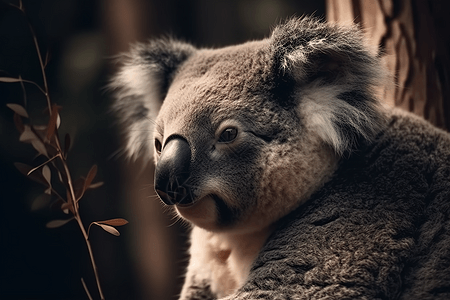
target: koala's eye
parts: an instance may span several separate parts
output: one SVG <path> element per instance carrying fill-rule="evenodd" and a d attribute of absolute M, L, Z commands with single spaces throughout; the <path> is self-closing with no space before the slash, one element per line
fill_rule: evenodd
<path fill-rule="evenodd" d="M 232 141 L 237 137 L 237 133 L 238 133 L 237 129 L 233 127 L 229 127 L 231 128 L 227 128 L 223 131 L 222 132 L 218 140 L 219 143 L 227 143 Z"/>
<path fill-rule="evenodd" d="M 155 148 L 158 153 L 161 153 L 162 147 L 162 146 L 161 142 L 157 139 L 155 139 L 155 143 L 154 144 Z"/>

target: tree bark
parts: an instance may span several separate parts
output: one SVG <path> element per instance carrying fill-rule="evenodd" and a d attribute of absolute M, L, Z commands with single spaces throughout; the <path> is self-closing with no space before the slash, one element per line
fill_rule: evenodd
<path fill-rule="evenodd" d="M 383 100 L 390 105 L 403 108 L 427 119 L 438 127 L 449 130 L 450 126 L 450 37 L 448 33 L 450 29 L 450 21 L 447 16 L 450 11 L 450 2 L 445 0 L 326 0 L 327 19 L 332 22 L 347 23 L 354 22 L 359 24 L 364 31 L 371 45 L 377 46 L 383 57 L 383 62 L 392 76 L 393 84 L 385 88 Z"/>

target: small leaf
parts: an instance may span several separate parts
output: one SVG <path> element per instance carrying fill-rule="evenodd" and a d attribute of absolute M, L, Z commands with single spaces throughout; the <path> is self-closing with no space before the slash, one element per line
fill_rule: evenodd
<path fill-rule="evenodd" d="M 61 122 L 60 114 L 58 112 L 57 115 L 56 128 L 59 129 Z"/>
<path fill-rule="evenodd" d="M 47 128 L 47 126 L 45 125 L 33 125 L 33 129 L 39 133 L 41 133 L 42 136 L 44 136 L 43 133 L 46 132 Z"/>
<path fill-rule="evenodd" d="M 47 150 L 45 146 L 35 133 L 32 131 L 30 126 L 26 125 L 24 125 L 24 130 L 20 136 L 19 141 L 25 142 L 27 143 L 31 143 L 33 147 L 37 150 L 39 154 L 48 157 L 48 155 Z"/>
<path fill-rule="evenodd" d="M 51 203 L 50 206 L 50 207 L 53 211 L 57 211 L 60 210 L 61 206 L 66 202 L 61 199 L 57 199 L 56 201 Z"/>
<path fill-rule="evenodd" d="M 45 96 L 46 94 L 46 93 L 37 83 L 33 81 L 27 80 L 20 78 L 19 78 L 1 77 L 0 78 L 0 82 L 5 82 L 10 83 L 19 82 L 23 83 L 24 82 L 29 83 L 35 85 Z"/>
<path fill-rule="evenodd" d="M 38 138 L 36 134 L 32 131 L 30 126 L 28 125 L 24 125 L 24 130 L 22 134 L 20 135 L 19 140 L 19 141 L 24 142 L 30 142 L 34 140 L 38 140 Z"/>
<path fill-rule="evenodd" d="M 28 118 L 29 118 L 29 116 L 26 110 L 23 106 L 17 104 L 11 103 L 5 105 L 14 111 L 14 112 L 23 117 Z"/>
<path fill-rule="evenodd" d="M 70 213 L 68 212 L 71 211 L 72 211 L 72 207 L 70 203 L 63 203 L 61 206 L 61 210 L 66 214 Z"/>
<path fill-rule="evenodd" d="M 84 189 L 85 189 L 91 185 L 92 181 L 96 175 L 97 171 L 97 165 L 95 165 L 91 167 L 90 171 L 89 171 L 84 184 Z"/>
<path fill-rule="evenodd" d="M 54 105 L 52 107 L 51 115 L 47 128 L 48 128 L 47 135 L 47 139 L 50 140 L 53 136 L 57 127 L 57 122 L 59 114 L 58 113 L 58 106 Z"/>
<path fill-rule="evenodd" d="M 46 165 L 44 165 L 42 169 L 42 172 L 43 176 L 49 185 L 50 187 L 51 185 L 51 172 L 50 168 Z"/>
<path fill-rule="evenodd" d="M 14 165 L 20 172 L 29 178 L 46 186 L 47 188 L 48 184 L 46 180 L 40 172 L 33 172 L 29 174 L 28 174 L 31 170 L 35 169 L 30 166 L 22 163 L 17 163 L 17 161 Z"/>
<path fill-rule="evenodd" d="M 64 183 L 61 173 L 59 170 L 57 170 L 58 178 L 61 183 Z"/>
<path fill-rule="evenodd" d="M 24 80 L 16 78 L 4 77 L 0 77 L 0 82 L 6 82 L 10 83 L 15 82 L 20 82 Z"/>
<path fill-rule="evenodd" d="M 118 230 L 111 226 L 98 223 L 99 222 L 94 222 L 92 223 L 101 227 L 101 228 L 107 232 L 112 234 L 116 236 L 119 236 L 120 234 Z"/>
<path fill-rule="evenodd" d="M 129 223 L 128 221 L 122 218 L 115 218 L 117 219 L 113 219 L 102 221 L 97 221 L 96 223 L 109 225 L 114 226 L 121 226 L 125 225 Z"/>
<path fill-rule="evenodd" d="M 48 194 L 43 194 L 34 199 L 31 205 L 31 210 L 34 211 L 42 209 L 50 205 L 51 200 L 51 196 L 47 195 Z"/>
<path fill-rule="evenodd" d="M 99 187 L 103 185 L 105 183 L 103 182 L 97 182 L 93 184 L 92 184 L 87 187 L 89 189 L 94 189 Z"/>
<path fill-rule="evenodd" d="M 74 188 L 74 189 L 76 200 L 77 201 L 82 198 L 83 194 L 84 196 L 85 188 L 85 179 L 81 177 L 81 178 L 76 179 L 73 184 Z"/>
<path fill-rule="evenodd" d="M 38 153 L 39 155 L 43 155 L 47 157 L 49 157 L 47 150 L 44 144 L 39 140 L 33 140 L 31 143 L 32 145 Z"/>
<path fill-rule="evenodd" d="M 52 188 L 51 187 L 47 187 L 49 188 L 45 189 L 44 193 L 50 195 L 51 195 L 52 191 Z"/>
<path fill-rule="evenodd" d="M 26 176 L 27 176 L 28 172 L 32 169 L 33 169 L 32 167 L 26 164 L 22 163 L 20 163 L 16 162 L 15 164 L 14 162 L 14 165 L 20 172 Z"/>
<path fill-rule="evenodd" d="M 48 223 L 46 225 L 47 228 L 57 228 L 62 226 L 74 219 L 73 216 L 72 218 L 65 220 L 57 220 L 51 221 Z"/>
<path fill-rule="evenodd" d="M 14 118 L 13 116 L 14 123 L 17 129 L 20 133 L 23 133 L 25 129 L 25 127 L 23 123 L 22 119 L 19 114 L 15 113 L 14 114 Z"/>

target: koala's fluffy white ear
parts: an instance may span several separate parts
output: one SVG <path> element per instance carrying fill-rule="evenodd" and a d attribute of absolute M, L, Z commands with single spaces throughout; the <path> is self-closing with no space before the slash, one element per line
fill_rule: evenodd
<path fill-rule="evenodd" d="M 154 122 L 170 85 L 179 66 L 196 50 L 192 45 L 170 39 L 160 39 L 144 44 L 133 45 L 131 51 L 118 58 L 121 65 L 119 70 L 109 84 L 109 88 L 113 90 L 115 98 L 113 109 L 121 122 L 126 141 L 126 152 L 129 157 L 135 159 L 140 156 L 144 156 L 145 160 L 152 158 Z"/>
<path fill-rule="evenodd" d="M 276 27 L 273 32 L 271 38 L 276 71 L 283 80 L 292 82 L 298 104 L 299 115 L 304 119 L 304 123 L 327 143 L 333 147 L 339 155 L 353 150 L 357 144 L 372 139 L 379 131 L 384 123 L 379 102 L 376 98 L 375 87 L 384 83 L 385 74 L 380 64 L 379 58 L 372 54 L 365 45 L 363 36 L 359 29 L 355 26 L 344 27 L 325 23 L 312 18 L 293 19 Z"/>

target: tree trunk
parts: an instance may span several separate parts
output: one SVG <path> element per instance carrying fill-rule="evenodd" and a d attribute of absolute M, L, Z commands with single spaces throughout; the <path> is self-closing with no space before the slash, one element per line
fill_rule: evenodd
<path fill-rule="evenodd" d="M 327 16 L 328 21 L 342 23 L 357 22 L 365 32 L 370 44 L 377 46 L 383 55 L 383 60 L 392 77 L 393 84 L 384 90 L 384 101 L 390 105 L 403 108 L 427 119 L 440 128 L 450 130 L 450 37 L 448 33 L 450 29 L 450 21 L 447 16 L 450 11 L 450 2 L 445 0 L 326 0 Z"/>
<path fill-rule="evenodd" d="M 177 264 L 178 260 L 176 238 L 176 226 L 168 226 L 175 221 L 168 220 L 168 214 L 164 215 L 162 207 L 153 189 L 153 181 L 154 167 L 152 163 L 146 163 L 142 161 L 130 162 L 123 159 L 121 179 L 123 194 L 116 196 L 121 197 L 128 214 L 127 218 L 130 222 L 129 226 L 133 234 L 130 238 L 130 255 L 134 258 L 138 292 L 142 298 L 163 300 L 172 299 L 176 285 Z M 130 44 L 138 42 L 145 42 L 148 36 L 158 33 L 159 27 L 156 23 L 156 1 L 132 0 L 120 0 L 112 1 L 104 0 L 101 2 L 103 27 L 106 38 L 108 54 L 114 56 L 129 50 Z M 114 63 L 110 67 L 118 67 Z"/>

